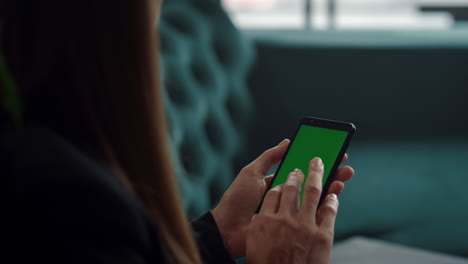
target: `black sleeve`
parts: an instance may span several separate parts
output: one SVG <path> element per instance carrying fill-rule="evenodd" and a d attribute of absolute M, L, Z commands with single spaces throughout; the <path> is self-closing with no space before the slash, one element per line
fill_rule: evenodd
<path fill-rule="evenodd" d="M 222 240 L 220 232 L 216 223 L 211 213 L 209 212 L 191 221 L 197 243 L 199 247 L 201 256 L 204 263 L 207 264 L 217 263 L 218 264 L 230 263 L 231 264 L 236 262 L 230 258 L 229 254 L 225 248 Z"/>
<path fill-rule="evenodd" d="M 154 247 L 153 240 L 157 243 L 158 239 L 149 237 L 151 233 L 147 227 L 145 221 L 141 219 L 135 209 L 128 207 L 126 202 L 119 196 L 106 189 L 95 186 L 83 185 L 79 183 L 63 184 L 58 185 L 38 186 L 37 190 L 28 191 L 16 205 L 16 209 L 22 210 L 16 216 L 11 228 L 16 230 L 13 243 L 16 254 L 17 263 L 87 263 L 92 264 L 115 263 L 144 264 L 164 261 L 164 256 L 161 248 Z"/>
<path fill-rule="evenodd" d="M 8 207 L 2 207 L 2 220 L 7 219 L 5 226 L 6 236 L 2 235 L 5 252 L 0 258 L 0 263 L 7 258 L 13 263 L 85 263 L 89 264 L 120 263 L 136 264 L 157 263 L 165 263 L 166 258 L 155 225 L 151 223 L 143 206 L 130 194 L 110 171 L 80 153 L 57 137 L 39 130 L 28 136 L 8 138 L 0 144 L 0 156 L 2 177 L 7 184 L 3 194 L 7 195 Z"/>

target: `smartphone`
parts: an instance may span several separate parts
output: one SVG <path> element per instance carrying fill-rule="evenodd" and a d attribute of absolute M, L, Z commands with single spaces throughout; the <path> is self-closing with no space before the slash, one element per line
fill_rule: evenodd
<path fill-rule="evenodd" d="M 288 175 L 296 168 L 300 169 L 305 175 L 304 185 L 307 179 L 307 174 L 310 161 L 316 157 L 320 157 L 324 164 L 324 171 L 322 184 L 323 188 L 320 202 L 323 200 L 327 193 L 330 185 L 333 181 L 334 175 L 344 156 L 349 145 L 351 139 L 356 130 L 355 126 L 351 123 L 309 117 L 305 117 L 301 121 L 284 157 L 279 165 L 269 189 L 286 182 Z M 303 193 L 303 187 L 300 196 L 300 201 L 302 201 Z"/>

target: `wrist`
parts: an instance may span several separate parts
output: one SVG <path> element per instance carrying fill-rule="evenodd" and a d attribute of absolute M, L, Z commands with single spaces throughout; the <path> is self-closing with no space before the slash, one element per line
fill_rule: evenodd
<path fill-rule="evenodd" d="M 231 241 L 230 236 L 231 238 L 229 227 L 226 220 L 223 216 L 219 209 L 216 208 L 211 211 L 211 213 L 216 224 L 222 239 L 224 247 L 231 257 L 233 259 L 237 258 L 238 257 L 233 250 L 231 245 Z"/>

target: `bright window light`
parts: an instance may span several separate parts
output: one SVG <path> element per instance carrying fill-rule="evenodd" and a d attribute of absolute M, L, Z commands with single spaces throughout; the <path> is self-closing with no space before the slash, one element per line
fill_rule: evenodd
<path fill-rule="evenodd" d="M 338 29 L 353 30 L 446 30 L 454 27 L 455 21 L 451 13 L 443 9 L 449 7 L 464 8 L 468 11 L 468 0 L 223 0 L 224 6 L 237 26 L 246 29 L 283 29 L 287 28 L 296 29 L 309 27 L 316 30 Z M 423 10 L 423 7 L 442 8 L 441 11 L 431 11 Z M 311 11 L 307 12 L 308 3 Z"/>

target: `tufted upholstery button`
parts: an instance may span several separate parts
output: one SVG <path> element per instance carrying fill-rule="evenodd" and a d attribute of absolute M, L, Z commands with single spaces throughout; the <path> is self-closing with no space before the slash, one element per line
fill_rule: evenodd
<path fill-rule="evenodd" d="M 238 99 L 236 95 L 235 94 L 231 94 L 227 99 L 226 104 L 227 110 L 229 114 L 229 116 L 233 122 L 234 124 L 239 123 L 239 121 L 242 117 L 240 114 L 238 103 Z"/>
<path fill-rule="evenodd" d="M 199 62 L 196 62 L 192 63 L 191 71 L 194 78 L 199 84 L 202 84 L 202 86 L 207 87 L 209 86 L 209 81 L 210 77 L 208 71 L 207 73 L 206 67 L 203 67 Z"/>
<path fill-rule="evenodd" d="M 214 42 L 213 45 L 213 50 L 216 55 L 216 57 L 220 63 L 221 64 L 224 66 L 228 66 L 229 64 L 228 56 L 229 56 L 224 47 L 221 43 L 217 42 Z"/>
<path fill-rule="evenodd" d="M 219 0 L 194 0 L 192 1 L 170 1 L 165 3 L 161 14 L 160 29 L 162 52 L 162 61 L 165 107 L 171 139 L 170 144 L 184 207 L 190 216 L 200 215 L 213 207 L 236 175 L 232 165 L 241 153 L 245 133 L 252 110 L 252 104 L 250 95 L 245 84 L 246 77 L 252 61 L 253 48 L 236 30 L 222 9 Z"/>
<path fill-rule="evenodd" d="M 211 116 L 206 119 L 204 128 L 209 142 L 211 146 L 215 151 L 219 152 L 223 151 L 224 143 L 225 138 L 223 137 L 221 129 L 221 124 L 218 119 L 217 121 L 214 116 Z"/>
<path fill-rule="evenodd" d="M 177 30 L 176 31 L 186 35 L 190 35 L 194 33 L 195 29 L 193 23 L 189 23 L 192 22 L 186 19 L 181 19 L 175 14 L 172 15 L 169 15 L 165 17 L 165 21 L 171 26 L 173 30 Z"/>
<path fill-rule="evenodd" d="M 245 100 L 251 96 L 245 89 L 242 89 L 245 85 L 234 83 L 230 90 L 230 92 L 226 99 L 225 105 L 228 115 L 236 127 L 241 127 L 246 125 L 245 123 L 248 121 L 252 111 L 253 111 L 253 107 L 249 100 Z"/>
<path fill-rule="evenodd" d="M 192 143 L 190 138 L 186 137 L 183 143 L 181 144 L 179 152 L 180 157 L 182 161 L 183 166 L 188 176 L 196 179 L 195 175 L 196 176 L 200 174 L 200 172 L 202 161 L 200 158 L 199 151 L 197 153 L 196 148 L 197 144 L 193 142 Z"/>
<path fill-rule="evenodd" d="M 167 53 L 170 48 L 169 43 L 170 41 L 166 38 L 168 38 L 167 35 L 161 34 L 160 35 L 160 39 L 159 37 L 160 45 L 160 49 L 161 53 Z"/>
<path fill-rule="evenodd" d="M 165 85 L 164 85 L 168 95 L 171 101 L 175 103 L 180 105 L 187 104 L 187 97 L 185 93 L 184 94 L 184 89 L 175 83 L 171 81 L 166 81 Z"/>

